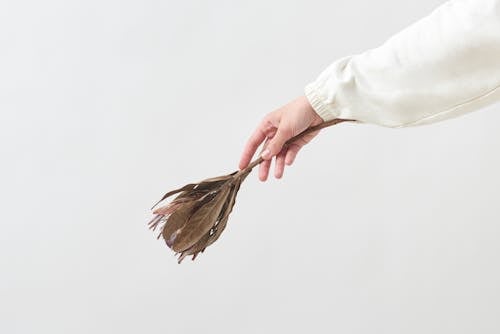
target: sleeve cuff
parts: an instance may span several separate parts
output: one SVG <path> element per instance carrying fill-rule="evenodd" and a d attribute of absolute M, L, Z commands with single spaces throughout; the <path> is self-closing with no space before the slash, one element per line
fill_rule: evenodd
<path fill-rule="evenodd" d="M 330 104 L 324 103 L 317 91 L 316 87 L 315 82 L 311 82 L 305 86 L 304 91 L 305 95 L 312 107 L 315 111 L 324 121 L 328 121 L 339 117 L 339 111 L 337 110 Z"/>

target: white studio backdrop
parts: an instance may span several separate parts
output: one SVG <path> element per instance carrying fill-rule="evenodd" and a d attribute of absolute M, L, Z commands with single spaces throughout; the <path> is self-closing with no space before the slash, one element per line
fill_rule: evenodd
<path fill-rule="evenodd" d="M 335 59 L 380 45 L 388 37 L 438 7 L 440 0 L 417 1 L 261 1 L 24 1 L 0 0 L 0 197 L 0 333 L 345 333 L 421 334 L 500 333 L 500 176 L 500 105 L 442 123 L 412 128 L 392 129 L 366 125 L 342 124 L 324 131 L 300 155 L 281 180 L 258 181 L 255 170 L 243 184 L 227 228 L 220 240 L 192 262 L 188 258 L 179 266 L 174 256 L 146 225 L 151 216 L 149 208 L 165 192 L 185 183 L 235 171 L 244 143 L 262 116 L 302 93 L 304 87 Z"/>

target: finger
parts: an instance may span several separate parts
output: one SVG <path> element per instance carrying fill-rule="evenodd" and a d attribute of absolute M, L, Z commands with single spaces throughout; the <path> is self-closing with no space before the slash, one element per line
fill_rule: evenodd
<path fill-rule="evenodd" d="M 288 148 L 285 159 L 285 164 L 287 165 L 291 165 L 294 161 L 298 153 L 302 147 L 301 145 L 293 144 L 292 144 L 288 146 Z"/>
<path fill-rule="evenodd" d="M 254 132 L 249 139 L 246 144 L 243 152 L 241 156 L 239 164 L 239 168 L 242 169 L 246 167 L 250 162 L 257 149 L 260 145 L 266 138 L 266 133 L 260 125 Z"/>
<path fill-rule="evenodd" d="M 271 160 L 264 160 L 259 166 L 259 177 L 260 181 L 264 181 L 263 182 L 267 180 L 270 168 L 271 162 Z"/>
<path fill-rule="evenodd" d="M 275 134 L 277 130 L 276 126 L 273 125 L 277 123 L 275 117 L 273 113 L 270 113 L 264 117 L 261 122 L 248 140 L 246 144 L 239 163 L 239 168 L 241 169 L 245 168 L 249 164 L 257 149 L 266 138 L 272 138 Z"/>
<path fill-rule="evenodd" d="M 276 156 L 275 161 L 275 170 L 274 172 L 275 178 L 279 179 L 283 176 L 285 165 L 285 158 L 287 153 L 287 149 L 284 149 Z"/>
<path fill-rule="evenodd" d="M 264 150 L 262 155 L 261 155 L 263 159 L 267 160 L 276 155 L 281 151 L 285 142 L 293 136 L 293 133 L 290 127 L 285 123 L 280 123 L 276 132 L 276 133 L 269 143 L 266 150 Z"/>

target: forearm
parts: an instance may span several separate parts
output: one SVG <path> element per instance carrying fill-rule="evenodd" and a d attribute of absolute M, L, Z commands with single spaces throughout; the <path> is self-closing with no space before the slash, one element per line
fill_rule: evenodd
<path fill-rule="evenodd" d="M 307 85 L 305 89 L 306 96 L 317 113 L 325 120 L 336 118 L 353 119 L 360 122 L 392 127 L 400 127 L 430 123 L 458 116 L 496 102 L 500 100 L 500 0 L 456 0 L 445 3 L 430 14 L 392 37 L 381 46 L 357 55 L 345 57 L 336 61 L 323 71 L 315 81 Z"/>

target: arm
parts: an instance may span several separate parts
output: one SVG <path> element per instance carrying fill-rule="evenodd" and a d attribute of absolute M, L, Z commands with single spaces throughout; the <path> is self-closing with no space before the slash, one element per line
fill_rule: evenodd
<path fill-rule="evenodd" d="M 426 17 L 416 22 L 392 37 L 379 47 L 360 54 L 349 56 L 336 60 L 321 73 L 316 80 L 305 86 L 305 95 L 266 115 L 247 143 L 240 161 L 240 168 L 244 168 L 249 162 L 259 145 L 265 140 L 265 148 L 261 156 L 266 160 L 259 167 L 259 177 L 263 182 L 268 176 L 272 157 L 276 155 L 275 176 L 281 178 L 285 164 L 291 164 L 300 149 L 313 138 L 312 134 L 296 145 L 281 150 L 285 141 L 302 131 L 321 122 L 336 118 L 349 119 L 389 127 L 403 127 L 430 123 L 458 116 L 496 102 L 500 100 L 500 0 L 452 0 L 443 4 Z"/>
<path fill-rule="evenodd" d="M 336 118 L 347 118 L 388 127 L 401 127 L 431 123 L 464 114 L 500 100 L 500 0 L 453 0 L 445 3 L 430 14 L 387 40 L 382 46 L 362 53 L 337 60 L 321 73 L 315 81 L 305 87 L 306 96 L 317 113 L 325 120 Z"/>

